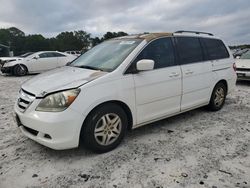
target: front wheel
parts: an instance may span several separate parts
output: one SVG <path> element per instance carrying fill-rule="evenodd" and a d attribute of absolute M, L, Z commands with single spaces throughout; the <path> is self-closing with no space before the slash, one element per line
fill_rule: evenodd
<path fill-rule="evenodd" d="M 221 109 L 223 106 L 225 102 L 226 96 L 227 93 L 225 84 L 221 83 L 218 83 L 215 87 L 212 93 L 212 94 L 209 105 L 208 104 L 209 109 L 213 111 L 217 111 Z"/>
<path fill-rule="evenodd" d="M 15 65 L 13 69 L 13 71 L 14 75 L 19 76 L 25 76 L 28 72 L 27 68 L 23 65 L 17 64 L 19 65 Z"/>
<path fill-rule="evenodd" d="M 83 125 L 81 132 L 80 141 L 81 145 L 82 144 L 89 149 L 95 152 L 101 153 L 110 151 L 119 145 L 123 138 L 125 134 L 127 127 L 128 122 L 126 114 L 123 109 L 119 106 L 115 104 L 106 104 L 96 109 L 92 112 L 90 114 Z"/>

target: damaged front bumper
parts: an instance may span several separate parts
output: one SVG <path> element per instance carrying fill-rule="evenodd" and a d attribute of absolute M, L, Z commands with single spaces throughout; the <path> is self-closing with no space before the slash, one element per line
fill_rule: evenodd
<path fill-rule="evenodd" d="M 12 74 L 13 72 L 13 67 L 5 67 L 1 66 L 1 72 L 7 74 Z"/>

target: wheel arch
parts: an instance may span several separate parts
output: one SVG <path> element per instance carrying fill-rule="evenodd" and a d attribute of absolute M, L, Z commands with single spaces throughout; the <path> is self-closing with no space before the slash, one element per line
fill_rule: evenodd
<path fill-rule="evenodd" d="M 128 120 L 128 128 L 126 129 L 130 130 L 132 129 L 133 123 L 133 117 L 132 112 L 128 105 L 125 103 L 121 101 L 117 100 L 109 100 L 111 101 L 106 101 L 101 103 L 97 105 L 91 110 L 90 111 L 87 115 L 83 123 L 83 126 L 85 122 L 89 115 L 95 110 L 100 107 L 104 105 L 111 104 L 115 104 L 119 106 L 123 109 L 127 116 Z"/>
<path fill-rule="evenodd" d="M 18 65 L 24 66 L 27 70 L 27 73 L 29 71 L 28 67 L 24 64 L 22 63 Z"/>
<path fill-rule="evenodd" d="M 226 88 L 226 95 L 228 92 L 228 84 L 226 80 L 224 79 L 219 80 L 216 84 L 215 83 L 214 89 L 216 85 L 220 83 L 224 84 Z"/>
<path fill-rule="evenodd" d="M 28 74 L 29 70 L 28 68 L 25 64 L 21 63 L 17 63 L 19 64 L 15 64 L 12 68 L 13 73 L 14 72 L 14 68 L 18 66 L 23 66 L 27 71 Z"/>

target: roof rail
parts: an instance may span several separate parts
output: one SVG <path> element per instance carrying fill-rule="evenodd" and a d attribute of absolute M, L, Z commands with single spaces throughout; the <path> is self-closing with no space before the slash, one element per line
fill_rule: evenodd
<path fill-rule="evenodd" d="M 210 36 L 215 36 L 211 33 L 203 32 L 195 31 L 191 31 L 179 30 L 181 31 L 177 31 L 173 33 L 189 33 L 202 34 L 206 34 Z"/>

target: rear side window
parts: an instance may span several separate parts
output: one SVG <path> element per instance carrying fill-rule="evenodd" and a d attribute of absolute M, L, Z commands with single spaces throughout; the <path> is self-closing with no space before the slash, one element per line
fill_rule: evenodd
<path fill-rule="evenodd" d="M 175 64 L 175 58 L 173 46 L 171 38 L 162 38 L 153 41 L 147 45 L 137 57 L 134 62 L 135 63 L 139 61 L 139 60 L 146 59 L 154 60 L 155 62 L 154 69 L 167 67 L 170 66 L 174 66 Z"/>
<path fill-rule="evenodd" d="M 221 40 L 215 39 L 200 38 L 206 50 L 206 58 L 207 60 L 211 60 L 227 58 L 229 57 L 229 54 L 224 44 Z"/>
<path fill-rule="evenodd" d="M 65 57 L 65 55 L 59 53 L 53 52 L 53 56 L 56 57 Z"/>
<path fill-rule="evenodd" d="M 188 64 L 202 61 L 203 60 L 203 56 L 202 49 L 200 43 L 199 38 L 191 37 L 177 37 L 177 47 L 179 56 L 180 64 Z"/>

